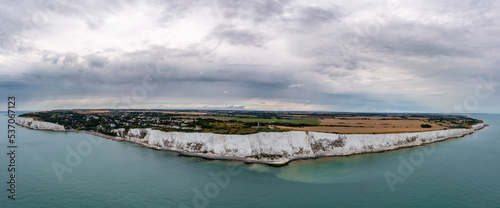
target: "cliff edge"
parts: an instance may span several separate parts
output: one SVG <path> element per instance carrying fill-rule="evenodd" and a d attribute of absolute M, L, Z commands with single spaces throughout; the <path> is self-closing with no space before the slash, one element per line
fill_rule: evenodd
<path fill-rule="evenodd" d="M 45 130 L 56 131 L 65 131 L 65 130 L 64 126 L 61 125 L 48 122 L 36 121 L 32 118 L 20 117 L 19 116 L 16 122 L 16 123 L 21 126 L 33 129 Z"/>
<path fill-rule="evenodd" d="M 282 132 L 263 132 L 245 135 L 227 134 L 174 132 L 165 132 L 148 128 L 137 128 L 126 130 L 122 128 L 113 130 L 118 139 L 137 143 L 151 148 L 179 152 L 183 154 L 208 158 L 238 160 L 278 165 L 285 164 L 294 159 L 309 158 L 328 156 L 348 155 L 371 152 L 377 152 L 420 145 L 468 135 L 488 125 L 481 123 L 474 125 L 469 129 L 455 129 L 407 133 L 381 134 L 342 134 L 298 131 Z M 19 117 L 17 121 L 18 125 L 34 129 L 57 131 L 65 131 L 64 126 L 48 122 L 36 121 L 31 118 Z"/>
<path fill-rule="evenodd" d="M 370 152 L 377 152 L 413 146 L 440 141 L 451 138 L 461 137 L 472 133 L 486 126 L 484 123 L 474 125 L 472 129 L 456 129 L 408 133 L 384 134 L 341 134 L 297 131 L 285 132 L 264 132 L 253 134 L 243 135 L 200 133 L 166 132 L 147 128 L 143 129 L 131 129 L 127 131 L 120 129 L 112 130 L 121 138 L 153 148 L 180 152 L 189 155 L 220 159 L 231 159 L 271 164 L 284 164 L 292 160 L 302 158 L 311 158 L 323 156 L 349 155 Z"/>

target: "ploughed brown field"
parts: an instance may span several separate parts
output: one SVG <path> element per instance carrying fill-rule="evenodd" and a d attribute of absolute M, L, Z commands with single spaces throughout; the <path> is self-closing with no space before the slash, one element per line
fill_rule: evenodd
<path fill-rule="evenodd" d="M 450 129 L 444 124 L 432 123 L 423 118 L 414 117 L 407 119 L 398 119 L 394 117 L 347 117 L 325 118 L 319 119 L 321 125 L 317 126 L 296 127 L 282 126 L 276 126 L 279 128 L 285 130 L 308 131 L 323 132 L 349 134 L 360 134 L 383 133 L 393 133 L 416 132 L 439 130 Z M 432 128 L 422 128 L 420 124 L 430 124 Z"/>

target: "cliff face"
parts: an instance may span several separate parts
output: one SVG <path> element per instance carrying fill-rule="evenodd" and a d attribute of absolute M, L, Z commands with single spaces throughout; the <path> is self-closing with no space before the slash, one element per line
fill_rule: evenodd
<path fill-rule="evenodd" d="M 131 129 L 125 133 L 125 129 L 115 129 L 115 133 L 126 140 L 142 143 L 151 147 L 179 151 L 194 155 L 216 158 L 218 157 L 277 164 L 285 163 L 292 159 L 322 156 L 347 155 L 368 152 L 376 152 L 424 144 L 466 135 L 486 126 L 482 124 L 473 125 L 473 129 L 456 129 L 410 133 L 386 134 L 341 134 L 297 131 L 285 132 L 267 132 L 245 135 L 226 135 L 207 133 L 164 132 L 150 129 Z"/>
<path fill-rule="evenodd" d="M 126 140 L 144 144 L 148 147 L 182 152 L 186 154 L 205 157 L 233 159 L 274 164 L 283 164 L 293 159 L 323 156 L 348 155 L 369 152 L 376 152 L 430 143 L 456 137 L 461 137 L 483 128 L 485 123 L 474 125 L 472 129 L 456 129 L 409 133 L 385 134 L 341 134 L 297 131 L 285 132 L 266 132 L 244 135 L 200 133 L 166 132 L 149 129 L 131 129 L 127 132 L 123 129 L 113 129 L 117 136 Z M 65 131 L 64 126 L 48 122 L 34 121 L 33 118 L 18 117 L 17 124 L 26 127 L 34 129 L 58 131 Z"/>
<path fill-rule="evenodd" d="M 45 130 L 58 131 L 65 131 L 65 130 L 64 126 L 48 122 L 44 122 L 32 120 L 34 119 L 32 118 L 18 117 L 17 121 L 16 123 L 21 126 L 33 129 Z"/>

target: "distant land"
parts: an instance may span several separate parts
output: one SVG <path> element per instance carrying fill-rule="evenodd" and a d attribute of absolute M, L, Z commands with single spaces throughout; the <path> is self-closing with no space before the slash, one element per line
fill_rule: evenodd
<path fill-rule="evenodd" d="M 283 165 L 293 160 L 329 156 L 348 155 L 371 152 L 378 152 L 420 145 L 468 135 L 487 126 L 483 121 L 462 115 L 414 114 L 315 112 L 279 112 L 257 111 L 185 110 L 111 110 L 107 109 L 93 110 L 58 110 L 27 113 L 20 116 L 17 121 L 18 125 L 33 129 L 59 131 L 81 132 L 119 141 L 127 141 L 154 149 L 172 151 L 185 155 L 216 159 L 237 160 L 275 165 Z"/>
<path fill-rule="evenodd" d="M 262 132 L 308 131 L 349 134 L 398 133 L 417 132 L 458 128 L 469 128 L 483 121 L 461 115 L 425 114 L 385 113 L 355 113 L 333 112 L 289 112 L 247 111 L 203 110 L 113 110 L 106 109 L 92 110 L 58 110 L 27 113 L 20 116 L 35 118 L 33 119 L 59 124 L 70 130 L 79 130 L 94 131 L 115 136 L 110 130 L 121 128 L 150 128 L 163 131 L 212 133 L 225 134 L 248 134 Z"/>

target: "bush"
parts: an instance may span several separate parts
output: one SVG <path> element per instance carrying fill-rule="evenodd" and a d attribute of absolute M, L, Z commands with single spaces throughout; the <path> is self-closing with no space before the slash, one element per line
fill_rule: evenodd
<path fill-rule="evenodd" d="M 430 128 L 433 127 L 429 124 L 421 124 L 421 128 Z"/>

